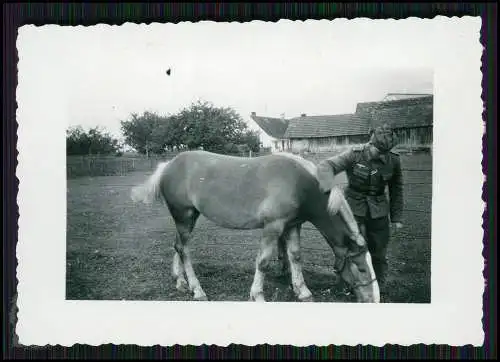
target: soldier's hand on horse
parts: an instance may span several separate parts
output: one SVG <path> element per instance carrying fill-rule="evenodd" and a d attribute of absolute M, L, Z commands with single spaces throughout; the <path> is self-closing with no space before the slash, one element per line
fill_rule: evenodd
<path fill-rule="evenodd" d="M 403 228 L 403 224 L 399 222 L 394 222 L 396 223 L 392 223 L 392 224 L 395 229 L 399 229 Z"/>

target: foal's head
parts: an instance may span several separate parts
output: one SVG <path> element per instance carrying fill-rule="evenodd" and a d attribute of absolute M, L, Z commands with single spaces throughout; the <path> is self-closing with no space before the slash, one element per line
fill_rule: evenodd
<path fill-rule="evenodd" d="M 349 244 L 338 250 L 336 257 L 336 267 L 342 278 L 349 286 L 355 295 L 358 302 L 369 303 L 380 303 L 380 291 L 372 263 L 371 256 L 369 252 L 365 241 L 363 237 L 359 236 L 356 241 L 347 239 Z"/>
<path fill-rule="evenodd" d="M 333 188 L 328 196 L 327 209 L 327 215 L 329 215 L 331 224 L 335 226 L 327 235 L 327 239 L 334 249 L 336 257 L 336 266 L 339 271 L 342 278 L 350 287 L 356 296 L 358 302 L 380 303 L 380 291 L 366 242 L 360 230 L 350 207 L 342 193 L 338 188 Z M 356 235 L 352 234 L 356 231 Z"/>

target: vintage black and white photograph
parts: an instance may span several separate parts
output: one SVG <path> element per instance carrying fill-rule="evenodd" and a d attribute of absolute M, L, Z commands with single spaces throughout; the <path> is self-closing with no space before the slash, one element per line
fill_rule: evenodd
<path fill-rule="evenodd" d="M 251 41 L 228 47 L 228 38 L 215 36 L 205 40 L 200 34 L 185 37 L 180 45 L 170 41 L 161 28 L 133 40 L 126 32 L 82 30 L 83 55 L 73 58 L 74 86 L 68 95 L 71 106 L 67 137 L 67 300 L 138 300 L 285 301 L 430 303 L 431 263 L 433 69 L 407 69 L 339 68 L 313 51 L 301 53 L 299 62 L 286 61 L 285 50 L 261 49 L 265 57 L 251 56 Z"/>
<path fill-rule="evenodd" d="M 436 301 L 436 275 L 443 272 L 443 250 L 458 248 L 461 242 L 436 238 L 436 220 L 446 219 L 442 204 L 436 210 L 437 193 L 447 194 L 447 167 L 456 174 L 457 161 L 442 161 L 454 153 L 441 140 L 456 137 L 454 147 L 465 147 L 462 134 L 449 133 L 450 124 L 437 124 L 441 98 L 448 88 L 439 86 L 439 81 L 446 81 L 437 53 L 446 36 L 437 34 L 434 39 L 415 29 L 424 29 L 421 24 L 399 22 L 399 36 L 396 23 L 364 22 L 294 21 L 235 23 L 127 24 L 116 26 L 26 28 L 20 53 L 20 78 L 32 76 L 43 86 L 21 89 L 32 104 L 50 98 L 58 133 L 42 130 L 38 144 L 51 144 L 64 162 L 53 172 L 65 189 L 65 201 L 57 206 L 64 224 L 64 246 L 58 254 L 57 271 L 64 271 L 63 292 L 65 302 L 86 302 L 164 302 L 192 305 L 209 313 L 212 302 L 240 302 L 240 314 L 253 305 L 315 305 L 347 311 L 344 306 L 387 304 L 429 306 Z M 480 81 L 462 85 L 480 91 Z M 468 132 L 477 144 L 481 131 Z M 468 63 L 480 65 L 480 52 Z M 36 114 L 36 108 L 25 111 L 26 117 Z M 470 26 L 465 38 L 475 39 Z M 480 106 L 471 112 L 480 119 Z M 442 171 L 437 177 L 435 167 L 438 161 Z M 435 242 L 441 245 L 436 261 Z M 465 36 L 457 36 L 457 49 Z M 449 270 L 455 280 L 463 277 Z M 467 124 L 456 119 L 455 127 Z"/>

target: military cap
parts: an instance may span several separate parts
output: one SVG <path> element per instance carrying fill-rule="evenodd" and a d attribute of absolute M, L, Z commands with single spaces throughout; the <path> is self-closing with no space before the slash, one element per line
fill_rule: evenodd
<path fill-rule="evenodd" d="M 369 132 L 370 136 L 370 143 L 377 148 L 380 152 L 385 153 L 389 152 L 395 146 L 397 142 L 397 138 L 395 133 L 390 124 L 386 123 L 381 124 L 381 125 L 371 128 Z"/>

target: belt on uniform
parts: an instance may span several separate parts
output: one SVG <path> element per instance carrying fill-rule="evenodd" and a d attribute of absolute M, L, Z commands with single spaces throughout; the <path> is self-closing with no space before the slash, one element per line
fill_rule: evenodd
<path fill-rule="evenodd" d="M 384 192 L 379 191 L 375 191 L 363 190 L 357 189 L 351 186 L 350 185 L 347 189 L 347 191 L 353 191 L 359 194 L 361 194 L 367 196 L 380 196 L 384 195 Z"/>

